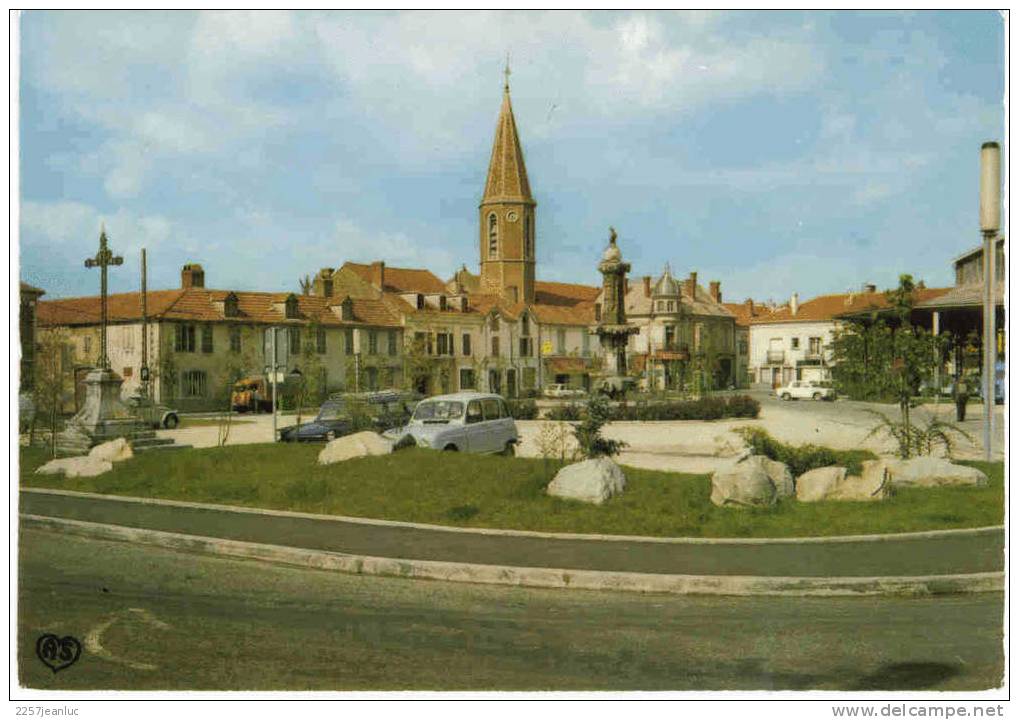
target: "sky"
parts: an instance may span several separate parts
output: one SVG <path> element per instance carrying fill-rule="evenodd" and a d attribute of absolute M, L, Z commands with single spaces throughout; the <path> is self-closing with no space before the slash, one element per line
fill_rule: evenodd
<path fill-rule="evenodd" d="M 209 288 L 298 292 L 300 277 L 349 260 L 428 268 L 445 280 L 462 265 L 478 270 L 478 214 L 509 55 L 512 100 L 537 211 L 537 278 L 598 285 L 596 264 L 612 224 L 634 277 L 659 274 L 667 261 L 675 273 L 720 280 L 725 300 L 782 301 L 856 289 L 866 282 L 889 288 L 904 271 L 932 286 L 952 284 L 951 259 L 980 242 L 978 215 L 979 147 L 986 140 L 1004 141 L 1004 24 L 996 12 L 267 12 L 34 12 L 20 15 L 20 277 L 55 298 L 98 293 L 98 272 L 82 266 L 96 252 L 101 224 L 125 265 L 110 270 L 111 291 L 138 290 L 141 247 L 147 248 L 150 289 L 179 287 L 181 264 L 201 262 Z"/>

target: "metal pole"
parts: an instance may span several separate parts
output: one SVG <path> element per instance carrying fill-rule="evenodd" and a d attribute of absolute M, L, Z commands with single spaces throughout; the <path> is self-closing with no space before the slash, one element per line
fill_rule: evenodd
<path fill-rule="evenodd" d="M 271 327 L 272 339 L 271 379 L 272 393 L 272 410 L 273 432 L 272 442 L 275 442 L 277 438 L 277 383 L 276 379 L 277 375 L 277 328 Z"/>
<path fill-rule="evenodd" d="M 981 147 L 980 189 L 980 223 L 983 236 L 983 355 L 984 439 L 985 460 L 991 461 L 992 451 L 996 346 L 995 324 L 994 271 L 994 260 L 996 240 L 1000 227 L 1001 205 L 1001 159 L 1000 146 L 995 142 L 986 142 Z"/>
<path fill-rule="evenodd" d="M 936 406 L 940 403 L 941 389 L 941 354 L 936 339 L 940 333 L 940 311 L 934 311 L 932 315 L 932 334 L 935 339 L 934 357 L 935 365 L 934 371 L 935 373 L 935 398 L 934 402 Z"/>

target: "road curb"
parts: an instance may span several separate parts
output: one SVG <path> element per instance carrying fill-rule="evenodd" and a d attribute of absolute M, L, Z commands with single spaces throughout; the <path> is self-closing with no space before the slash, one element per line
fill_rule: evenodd
<path fill-rule="evenodd" d="M 566 533 L 490 528 L 461 527 L 351 516 L 329 515 L 251 507 L 121 495 L 114 495 L 48 488 L 22 487 L 20 492 L 92 499 L 168 507 L 176 507 L 304 519 L 385 527 L 406 528 L 430 531 L 495 536 L 611 542 L 634 542 L 663 544 L 722 545 L 823 544 L 889 542 L 905 540 L 930 539 L 1004 533 L 1004 525 L 909 532 L 886 534 L 760 538 L 713 538 L 644 536 Z"/>
<path fill-rule="evenodd" d="M 873 596 L 878 595 L 917 596 L 1004 591 L 1004 572 L 992 572 L 951 575 L 891 577 L 786 577 L 677 575 L 505 566 L 365 556 L 264 544 L 34 515 L 20 515 L 21 527 L 54 531 L 96 539 L 128 542 L 187 552 L 254 560 L 354 574 L 541 588 L 601 590 L 688 595 L 771 596 Z"/>

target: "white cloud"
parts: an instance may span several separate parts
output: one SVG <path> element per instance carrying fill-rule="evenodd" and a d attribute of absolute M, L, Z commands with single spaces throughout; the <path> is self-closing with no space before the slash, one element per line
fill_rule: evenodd
<path fill-rule="evenodd" d="M 334 236 L 329 244 L 333 251 L 332 262 L 342 261 L 367 262 L 382 260 L 391 266 L 428 269 L 445 279 L 459 266 L 461 259 L 443 246 L 440 239 L 417 238 L 416 241 L 402 232 L 389 232 L 367 231 L 348 218 L 338 218 L 334 225 Z"/>
<path fill-rule="evenodd" d="M 98 246 L 98 238 L 101 226 L 105 226 L 111 249 L 116 253 L 135 252 L 143 247 L 154 248 L 166 243 L 172 236 L 172 223 L 162 215 L 139 215 L 122 208 L 110 213 L 104 213 L 86 204 L 71 202 L 39 202 L 25 201 L 20 204 L 22 235 L 32 235 L 49 245 L 74 250 L 84 249 L 89 251 Z"/>

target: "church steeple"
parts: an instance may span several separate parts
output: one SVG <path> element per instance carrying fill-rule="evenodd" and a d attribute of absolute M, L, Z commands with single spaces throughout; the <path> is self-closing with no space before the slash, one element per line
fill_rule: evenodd
<path fill-rule="evenodd" d="M 534 302 L 535 218 L 536 203 L 532 196 L 510 98 L 509 83 L 509 68 L 507 63 L 502 104 L 498 119 L 484 192 L 479 206 L 480 234 L 480 251 L 482 286 L 486 292 L 499 294 L 511 301 Z"/>

